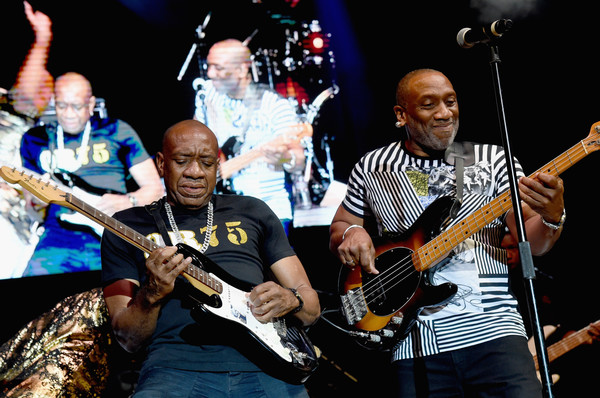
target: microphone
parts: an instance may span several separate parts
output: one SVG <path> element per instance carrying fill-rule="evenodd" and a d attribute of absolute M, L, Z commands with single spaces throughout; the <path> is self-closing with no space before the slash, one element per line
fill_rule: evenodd
<path fill-rule="evenodd" d="M 486 43 L 493 39 L 501 37 L 505 33 L 512 27 L 513 22 L 509 19 L 500 19 L 489 24 L 478 28 L 475 31 L 470 28 L 464 28 L 459 31 L 457 35 L 457 42 L 460 47 L 465 48 L 470 48 L 479 43 Z"/>

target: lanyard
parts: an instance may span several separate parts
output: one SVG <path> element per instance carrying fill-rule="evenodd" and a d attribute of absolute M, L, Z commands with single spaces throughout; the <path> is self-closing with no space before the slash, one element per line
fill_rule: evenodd
<path fill-rule="evenodd" d="M 89 120 L 85 127 L 81 144 L 79 150 L 75 152 L 77 155 L 73 163 L 73 161 L 65 156 L 57 156 L 57 167 L 66 171 L 73 172 L 77 170 L 81 167 L 83 154 L 85 149 L 88 145 L 91 132 L 91 124 Z M 64 135 L 63 130 L 61 125 L 59 124 L 56 131 L 57 135 L 57 150 L 60 155 L 65 150 L 64 139 Z"/>

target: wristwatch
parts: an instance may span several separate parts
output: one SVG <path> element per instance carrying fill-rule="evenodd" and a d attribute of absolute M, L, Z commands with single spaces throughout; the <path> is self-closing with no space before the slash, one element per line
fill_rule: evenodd
<path fill-rule="evenodd" d="M 137 206 L 138 202 L 136 197 L 132 194 L 131 193 L 127 193 L 127 196 L 132 206 Z"/>
<path fill-rule="evenodd" d="M 298 312 L 303 309 L 304 302 L 301 296 L 297 291 L 296 289 L 292 288 L 288 288 L 295 296 L 298 300 L 299 301 L 299 305 L 288 314 L 294 314 Z"/>
<path fill-rule="evenodd" d="M 564 223 L 566 219 L 566 211 L 567 210 L 563 209 L 563 212 L 559 221 L 556 223 L 549 222 L 547 221 L 542 217 L 542 220 L 543 224 L 555 230 L 558 230 Z"/>

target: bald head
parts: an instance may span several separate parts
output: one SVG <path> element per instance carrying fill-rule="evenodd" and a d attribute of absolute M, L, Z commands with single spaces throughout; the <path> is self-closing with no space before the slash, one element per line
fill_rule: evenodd
<path fill-rule="evenodd" d="M 92 88 L 89 80 L 82 75 L 78 73 L 74 72 L 69 72 L 62 75 L 56 79 L 55 86 L 55 93 L 67 89 L 73 89 L 78 91 L 82 96 L 82 97 L 89 98 L 92 96 Z"/>
<path fill-rule="evenodd" d="M 209 55 L 217 55 L 226 59 L 228 62 L 238 64 L 250 63 L 251 59 L 251 54 L 249 48 L 240 41 L 236 39 L 227 39 L 216 43 L 211 47 L 209 51 Z"/>
<path fill-rule="evenodd" d="M 406 107 L 407 102 L 411 87 L 411 81 L 416 78 L 421 77 L 424 75 L 440 75 L 447 79 L 447 77 L 441 72 L 434 69 L 424 68 L 414 70 L 406 74 L 400 81 L 397 86 L 396 95 L 396 103 L 401 106 Z"/>
<path fill-rule="evenodd" d="M 459 112 L 457 95 L 449 79 L 441 72 L 430 69 L 419 69 L 408 74 L 398 83 L 397 98 L 398 103 L 394 108 L 398 126 L 404 126 L 408 136 L 405 142 L 406 148 L 415 155 L 422 156 L 438 156 L 451 145 L 458 131 L 459 123 Z"/>
<path fill-rule="evenodd" d="M 251 61 L 251 56 L 249 48 L 237 39 L 228 39 L 215 43 L 210 49 L 207 58 L 207 77 L 212 81 L 215 88 L 218 92 L 226 95 L 232 98 L 240 99 L 244 98 L 247 88 L 251 82 L 252 77 L 250 73 Z"/>
<path fill-rule="evenodd" d="M 163 138 L 162 151 L 157 154 L 156 162 L 160 176 L 163 177 L 167 193 L 167 200 L 173 205 L 185 207 L 189 209 L 198 209 L 206 205 L 209 201 L 215 188 L 218 165 L 218 144 L 216 136 L 208 127 L 196 120 L 184 120 L 167 129 Z"/>
<path fill-rule="evenodd" d="M 189 119 L 177 123 L 168 128 L 163 135 L 162 147 L 164 152 L 177 146 L 180 141 L 189 139 L 187 137 L 192 137 L 201 138 L 201 141 L 206 142 L 217 155 L 219 150 L 217 138 L 214 133 L 204 124 L 196 120 Z"/>
<path fill-rule="evenodd" d="M 64 132 L 71 134 L 80 134 L 84 129 L 94 111 L 95 105 L 95 98 L 92 94 L 92 90 L 90 82 L 81 74 L 73 72 L 69 72 L 56 79 L 54 94 L 57 119 Z"/>

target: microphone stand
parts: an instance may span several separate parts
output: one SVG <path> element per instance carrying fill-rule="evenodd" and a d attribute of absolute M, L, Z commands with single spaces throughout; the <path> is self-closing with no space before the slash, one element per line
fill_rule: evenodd
<path fill-rule="evenodd" d="M 207 123 L 206 107 L 204 102 L 205 96 L 205 91 L 204 87 L 207 77 L 207 70 L 206 60 L 202 57 L 205 49 L 205 44 L 203 40 L 205 37 L 205 31 L 204 31 L 210 20 L 211 14 L 210 11 L 205 18 L 204 22 L 196 28 L 196 37 L 194 43 L 190 49 L 178 76 L 177 80 L 181 81 L 195 53 L 199 68 L 199 77 L 195 79 L 192 84 L 198 99 L 202 104 L 202 109 L 204 116 L 204 122 Z"/>
<path fill-rule="evenodd" d="M 201 54 L 203 49 L 205 45 L 203 41 L 205 35 L 204 31 L 209 21 L 210 21 L 211 13 L 209 12 L 202 23 L 196 29 L 196 38 L 190 49 L 177 77 L 177 81 L 181 81 L 194 55 L 197 54 L 198 61 L 200 69 L 200 77 L 206 80 L 204 65 L 205 64 Z"/>
<path fill-rule="evenodd" d="M 490 59 L 497 109 L 506 161 L 509 173 L 509 180 L 513 203 L 519 240 L 518 244 L 525 290 L 528 313 L 534 337 L 540 373 L 542 380 L 543 393 L 545 397 L 552 397 L 552 386 L 548 364 L 548 357 L 542 328 L 540 324 L 533 284 L 535 277 L 535 269 L 529 243 L 527 240 L 520 200 L 514 162 L 509 140 L 501 88 L 499 67 L 500 59 L 498 46 L 491 40 L 488 44 L 490 51 Z"/>

